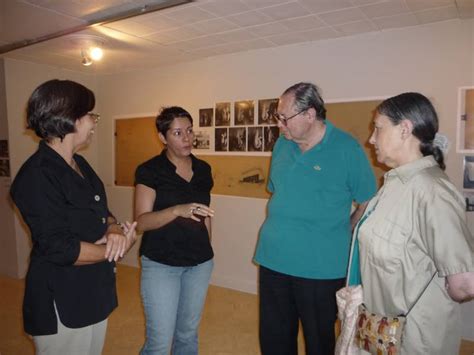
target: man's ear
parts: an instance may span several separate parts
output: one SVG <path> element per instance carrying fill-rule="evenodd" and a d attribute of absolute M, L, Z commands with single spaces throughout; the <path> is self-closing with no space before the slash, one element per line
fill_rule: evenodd
<path fill-rule="evenodd" d="M 403 119 L 400 124 L 400 126 L 402 134 L 402 138 L 406 139 L 407 138 L 411 136 L 413 129 L 413 124 L 410 120 L 406 119 Z"/>
<path fill-rule="evenodd" d="M 316 110 L 312 107 L 307 110 L 307 113 L 311 119 L 317 120 L 318 119 L 317 116 Z"/>

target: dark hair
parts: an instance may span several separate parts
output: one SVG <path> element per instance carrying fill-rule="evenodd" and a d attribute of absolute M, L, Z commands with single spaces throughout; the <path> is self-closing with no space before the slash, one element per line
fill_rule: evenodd
<path fill-rule="evenodd" d="M 304 82 L 300 82 L 286 89 L 283 95 L 292 94 L 294 95 L 295 105 L 298 111 L 302 111 L 306 109 L 314 108 L 316 112 L 317 118 L 320 120 L 326 120 L 326 109 L 324 103 L 317 86 L 311 83 Z"/>
<path fill-rule="evenodd" d="M 412 122 L 413 126 L 412 134 L 420 141 L 420 150 L 423 156 L 433 155 L 441 169 L 445 169 L 444 159 L 443 154 L 439 147 L 434 146 L 433 142 L 438 129 L 438 119 L 437 114 L 430 100 L 420 93 L 408 92 L 395 96 L 383 101 L 377 108 L 376 111 L 381 114 L 387 116 L 394 125 L 398 125 L 402 120 L 406 119 Z"/>
<path fill-rule="evenodd" d="M 193 120 L 190 114 L 186 110 L 181 107 L 175 106 L 170 107 L 166 107 L 162 108 L 156 118 L 156 125 L 158 132 L 166 136 L 166 134 L 169 129 L 171 124 L 175 118 L 180 117 L 184 117 L 189 119 L 192 125 Z"/>
<path fill-rule="evenodd" d="M 56 137 L 62 140 L 67 134 L 75 132 L 75 122 L 93 109 L 95 105 L 95 97 L 93 92 L 81 84 L 68 80 L 62 80 L 54 79 L 44 83 L 35 89 L 29 99 L 27 106 L 27 127 L 35 131 L 36 135 L 42 139 L 49 140 Z"/>

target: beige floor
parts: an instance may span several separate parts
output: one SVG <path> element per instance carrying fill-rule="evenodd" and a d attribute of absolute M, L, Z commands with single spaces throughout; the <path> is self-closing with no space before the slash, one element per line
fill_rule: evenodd
<path fill-rule="evenodd" d="M 200 355 L 254 355 L 259 354 L 257 321 L 258 313 L 258 301 L 256 296 L 219 287 L 211 286 L 209 290 L 200 330 Z M 119 308 L 110 316 L 108 331 L 103 355 L 126 355 L 137 354 L 144 340 L 144 318 L 139 295 L 139 269 L 125 266 L 118 266 L 118 280 Z M 16 280 L 0 276 L 0 355 L 33 355 L 34 351 L 32 343 L 22 331 L 21 316 L 21 305 L 23 290 L 23 280 Z M 474 342 L 464 342 L 459 355 L 474 355 Z M 303 346 L 301 337 L 298 345 Z"/>

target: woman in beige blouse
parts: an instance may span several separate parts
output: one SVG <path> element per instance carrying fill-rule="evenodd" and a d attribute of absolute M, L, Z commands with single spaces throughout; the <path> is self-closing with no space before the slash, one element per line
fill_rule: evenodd
<path fill-rule="evenodd" d="M 429 354 L 450 355 L 458 354 L 461 328 L 459 303 L 469 301 L 474 295 L 474 239 L 467 227 L 464 200 L 444 172 L 445 165 L 442 151 L 433 144 L 438 130 L 438 118 L 433 106 L 425 96 L 417 93 L 405 93 L 385 100 L 378 106 L 374 122 L 374 130 L 369 142 L 375 147 L 378 162 L 393 168 L 385 174 L 383 186 L 367 207 L 371 214 L 359 229 L 360 263 L 365 305 L 370 312 L 388 316 L 408 315 L 402 338 L 401 355 Z"/>

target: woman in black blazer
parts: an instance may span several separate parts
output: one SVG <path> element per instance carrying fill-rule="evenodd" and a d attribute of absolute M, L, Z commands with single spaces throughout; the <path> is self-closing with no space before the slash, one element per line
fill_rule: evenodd
<path fill-rule="evenodd" d="M 34 130 L 37 136 L 41 138 L 38 149 L 23 165 L 16 176 L 11 188 L 11 195 L 31 233 L 32 247 L 26 282 L 23 310 L 24 326 L 27 333 L 33 336 L 37 354 L 100 354 L 104 343 L 107 319 L 109 315 L 117 305 L 115 282 L 115 264 L 130 248 L 136 239 L 135 224 L 126 223 L 120 225 L 109 211 L 103 183 L 85 159 L 76 153 L 79 149 L 90 142 L 99 118 L 98 114 L 90 113 L 96 103 L 93 92 L 78 83 L 66 80 L 51 80 L 40 85 L 30 97 L 27 108 L 27 118 L 28 128 Z"/>

